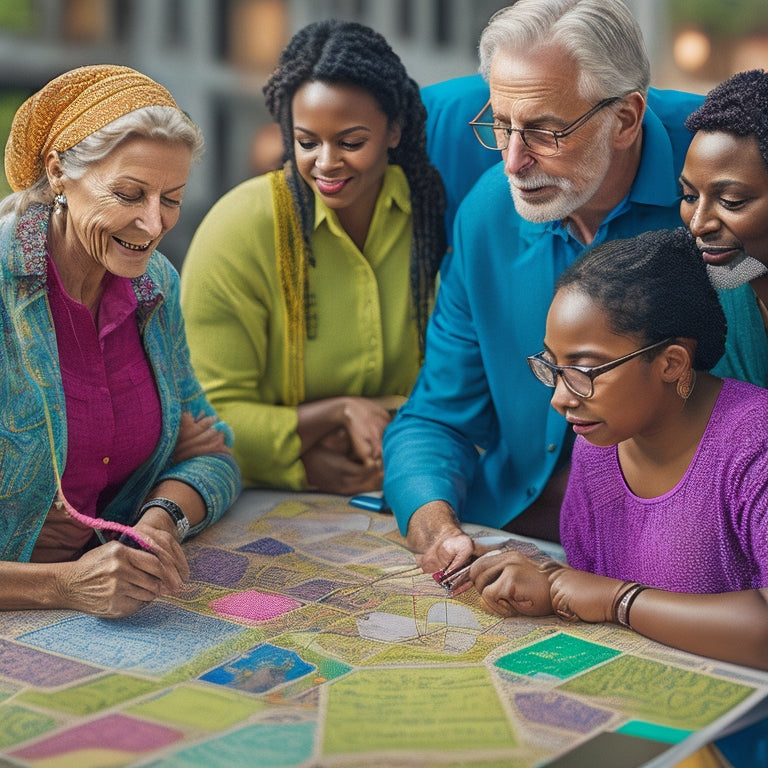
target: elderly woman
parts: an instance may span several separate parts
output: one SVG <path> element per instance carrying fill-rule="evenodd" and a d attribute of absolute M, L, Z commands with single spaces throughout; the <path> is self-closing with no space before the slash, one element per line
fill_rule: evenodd
<path fill-rule="evenodd" d="M 178 296 L 178 275 L 156 248 L 165 233 L 176 224 L 190 167 L 202 150 L 202 136 L 164 87 L 130 68 L 106 65 L 78 68 L 55 79 L 21 105 L 13 121 L 5 157 L 6 175 L 14 192 L 0 203 L 0 446 L 0 609 L 68 608 L 108 617 L 128 615 L 159 595 L 176 591 L 189 571 L 180 541 L 219 518 L 238 494 L 241 478 L 229 449 L 231 434 L 207 402 L 189 362 Z"/>

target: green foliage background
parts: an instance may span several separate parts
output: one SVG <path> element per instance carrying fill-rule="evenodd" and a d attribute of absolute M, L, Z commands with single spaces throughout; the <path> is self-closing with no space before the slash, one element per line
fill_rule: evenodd
<path fill-rule="evenodd" d="M 35 19 L 32 0 L 0 0 L 0 31 L 6 34 L 22 34 L 34 29 Z M 14 113 L 20 104 L 30 94 L 20 90 L 0 89 L 0 156 L 2 156 Z M 0 174 L 0 198 L 11 191 L 7 183 L 4 170 Z"/>
<path fill-rule="evenodd" d="M 728 38 L 757 33 L 768 32 L 768 0 L 669 0 L 668 9 L 670 24 L 673 29 L 694 25 L 714 38 Z"/>

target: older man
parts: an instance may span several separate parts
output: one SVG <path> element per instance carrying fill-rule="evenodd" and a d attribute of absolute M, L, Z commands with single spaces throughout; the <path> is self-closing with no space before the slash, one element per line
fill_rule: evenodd
<path fill-rule="evenodd" d="M 496 14 L 480 37 L 481 72 L 490 85 L 490 101 L 473 122 L 478 140 L 500 151 L 502 159 L 479 179 L 460 207 L 455 224 L 453 249 L 443 265 L 440 291 L 428 333 L 426 361 L 412 395 L 385 434 L 385 494 L 425 571 L 465 562 L 472 550 L 472 541 L 460 529 L 461 520 L 557 539 L 557 513 L 568 469 L 572 438 L 565 420 L 549 407 L 549 396 L 529 372 L 525 357 L 540 349 L 555 278 L 591 244 L 652 229 L 680 225 L 678 177 L 691 136 L 683 120 L 701 103 L 701 97 L 670 91 L 649 92 L 650 69 L 639 25 L 620 0 L 521 0 Z"/>

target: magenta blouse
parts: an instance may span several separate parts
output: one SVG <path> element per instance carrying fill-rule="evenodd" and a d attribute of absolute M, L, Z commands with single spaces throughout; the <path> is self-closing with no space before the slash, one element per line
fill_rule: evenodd
<path fill-rule="evenodd" d="M 88 516 L 97 517 L 132 473 L 153 454 L 161 433 L 161 407 L 153 376 L 141 342 L 136 317 L 137 300 L 130 280 L 107 273 L 104 278 L 104 287 L 96 321 L 84 305 L 72 299 L 64 290 L 54 264 L 48 259 L 49 299 L 56 334 L 66 406 L 67 426 L 67 458 L 62 477 L 64 495 L 77 510 Z M 46 541 L 45 526 L 38 545 L 44 548 L 53 542 Z M 75 530 L 74 521 L 65 520 L 70 535 Z M 90 531 L 82 531 L 80 538 L 90 538 Z"/>

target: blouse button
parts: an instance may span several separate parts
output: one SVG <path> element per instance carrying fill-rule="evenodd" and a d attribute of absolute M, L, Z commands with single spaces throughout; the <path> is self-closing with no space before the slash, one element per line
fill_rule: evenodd
<path fill-rule="evenodd" d="M 102 460 L 103 464 L 107 465 L 109 463 L 110 459 L 108 456 L 105 456 Z"/>

